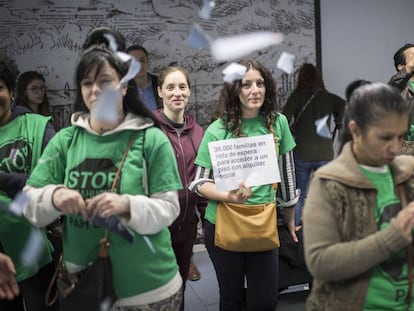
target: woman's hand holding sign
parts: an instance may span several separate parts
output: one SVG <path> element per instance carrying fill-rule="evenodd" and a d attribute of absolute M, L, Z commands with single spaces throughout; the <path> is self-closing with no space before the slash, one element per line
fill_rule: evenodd
<path fill-rule="evenodd" d="M 248 187 L 242 182 L 241 182 L 238 189 L 235 189 L 228 192 L 228 202 L 239 203 L 239 204 L 242 203 L 246 202 L 251 196 L 252 194 L 250 187 Z"/>

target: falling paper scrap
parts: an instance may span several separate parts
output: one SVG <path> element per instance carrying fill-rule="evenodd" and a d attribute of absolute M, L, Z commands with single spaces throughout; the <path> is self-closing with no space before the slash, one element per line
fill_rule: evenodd
<path fill-rule="evenodd" d="M 279 58 L 277 63 L 277 67 L 282 70 L 288 74 L 289 74 L 293 73 L 294 69 L 294 65 L 295 55 L 285 52 L 283 52 Z"/>
<path fill-rule="evenodd" d="M 13 201 L 10 203 L 8 208 L 10 212 L 11 212 L 17 216 L 22 216 L 25 206 L 29 203 L 30 199 L 25 193 L 21 192 L 19 192 L 15 197 Z"/>
<path fill-rule="evenodd" d="M 215 2 L 210 0 L 203 0 L 203 5 L 200 11 L 199 12 L 199 17 L 205 19 L 209 19 L 210 16 L 213 8 L 215 7 Z"/>
<path fill-rule="evenodd" d="M 206 48 L 210 46 L 211 39 L 209 37 L 198 24 L 194 24 L 193 26 L 190 34 L 186 41 L 186 44 L 192 47 L 197 49 L 201 49 Z"/>
<path fill-rule="evenodd" d="M 230 63 L 222 72 L 224 76 L 223 78 L 224 82 L 231 83 L 235 80 L 239 80 L 243 78 L 247 70 L 247 67 L 243 65 L 236 63 Z"/>
<path fill-rule="evenodd" d="M 116 124 L 118 117 L 117 105 L 116 103 L 120 100 L 122 96 L 119 90 L 110 88 L 107 88 L 98 98 L 95 106 L 92 110 L 92 115 L 97 119 L 104 122 L 108 122 L 112 124 Z"/>
<path fill-rule="evenodd" d="M 117 234 L 123 238 L 130 243 L 132 243 L 133 239 L 133 235 L 126 226 L 123 225 L 120 220 L 118 216 L 114 215 L 111 216 L 106 218 L 99 217 L 95 217 L 91 218 L 90 222 L 95 225 L 103 228 L 107 228 L 108 230 Z"/>
<path fill-rule="evenodd" d="M 332 134 L 330 128 L 330 119 L 331 121 L 330 115 L 327 115 L 322 118 L 318 119 L 315 121 L 316 131 L 318 135 L 324 138 L 332 138 Z"/>
<path fill-rule="evenodd" d="M 229 61 L 237 59 L 245 56 L 257 50 L 263 49 L 268 47 L 274 45 L 280 44 L 284 38 L 283 34 L 279 33 L 267 32 L 257 32 L 243 35 L 233 36 L 220 38 L 213 41 L 211 45 L 211 52 L 213 56 L 218 62 Z"/>
<path fill-rule="evenodd" d="M 38 259 L 45 250 L 44 237 L 42 234 L 41 229 L 33 228 L 30 233 L 29 237 L 26 244 L 23 249 L 21 255 L 21 260 L 24 266 L 32 266 L 36 264 Z"/>
<path fill-rule="evenodd" d="M 134 78 L 139 71 L 141 67 L 140 63 L 134 59 L 135 58 L 128 54 L 121 52 L 116 52 L 116 55 L 124 62 L 130 61 L 130 62 L 127 74 L 123 77 L 115 88 L 107 87 L 103 92 L 98 98 L 95 107 L 93 107 L 92 112 L 93 116 L 97 119 L 104 122 L 108 122 L 115 125 L 118 120 L 117 102 L 121 100 L 122 95 L 120 90 L 122 86 L 130 80 Z M 115 49 L 114 52 L 117 48 L 114 37 L 110 35 L 106 35 L 110 43 L 111 49 Z"/>

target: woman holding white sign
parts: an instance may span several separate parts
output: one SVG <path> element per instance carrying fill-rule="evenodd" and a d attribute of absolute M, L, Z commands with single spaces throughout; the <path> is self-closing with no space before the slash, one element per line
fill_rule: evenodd
<path fill-rule="evenodd" d="M 195 181 L 189 187 L 200 195 L 209 199 L 205 217 L 205 244 L 214 265 L 220 289 L 220 310 L 275 310 L 277 303 L 278 279 L 278 248 L 279 242 L 277 234 L 275 200 L 277 196 L 278 207 L 285 207 L 285 221 L 293 238 L 296 242 L 293 207 L 297 203 L 298 195 L 294 173 L 294 164 L 292 150 L 295 146 L 286 117 L 276 112 L 277 103 L 276 99 L 275 84 L 270 72 L 259 63 L 253 60 L 244 60 L 239 63 L 247 68 L 243 79 L 224 84 L 218 104 L 218 119 L 208 127 L 201 143 L 196 161 L 198 168 Z M 278 154 L 281 185 L 276 191 L 276 184 L 268 183 L 250 187 L 244 180 L 240 180 L 238 188 L 223 192 L 221 187 L 214 183 L 220 172 L 214 170 L 218 163 L 213 163 L 209 148 L 209 143 L 238 138 L 272 134 L 275 142 L 275 148 Z M 251 237 L 242 238 L 242 232 L 249 233 L 248 227 L 250 218 L 261 225 L 253 229 Z M 221 234 L 223 220 L 226 224 L 225 229 L 229 228 L 231 222 L 236 222 L 237 228 L 233 231 Z M 252 217 L 242 216 L 238 212 L 248 211 Z M 223 241 L 223 237 L 235 237 L 235 241 Z M 247 289 L 243 288 L 247 279 Z M 230 211 L 232 216 L 226 215 Z"/>

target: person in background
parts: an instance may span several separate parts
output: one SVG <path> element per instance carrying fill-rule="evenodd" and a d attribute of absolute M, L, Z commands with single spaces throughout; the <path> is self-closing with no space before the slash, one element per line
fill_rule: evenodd
<path fill-rule="evenodd" d="M 414 141 L 414 44 L 408 43 L 396 50 L 394 57 L 394 65 L 397 73 L 393 75 L 388 83 L 398 89 L 405 100 L 407 100 L 411 107 L 410 114 L 410 122 L 411 124 L 406 138 L 407 142 L 403 145 L 403 153 L 410 154 L 414 154 L 414 148 L 411 142 Z"/>
<path fill-rule="evenodd" d="M 202 140 L 196 160 L 197 170 L 195 179 L 190 188 L 204 198 L 209 199 L 205 215 L 205 228 L 204 239 L 206 247 L 215 269 L 218 281 L 220 294 L 220 311 L 230 310 L 234 311 L 247 310 L 275 310 L 277 304 L 278 280 L 278 248 L 260 252 L 238 252 L 228 251 L 218 247 L 214 243 L 214 239 L 217 205 L 219 201 L 249 204 L 263 204 L 277 200 L 279 208 L 284 208 L 284 219 L 294 240 L 298 241 L 295 233 L 294 214 L 293 208 L 298 199 L 298 192 L 295 186 L 294 163 L 292 150 L 295 146 L 286 117 L 276 111 L 277 107 L 275 84 L 271 74 L 262 64 L 254 60 L 244 60 L 239 63 L 247 67 L 247 72 L 241 80 L 237 80 L 230 84 L 225 83 L 221 92 L 217 107 L 219 118 L 208 127 Z M 263 135 L 270 133 L 277 137 L 280 175 L 282 179 L 281 184 L 276 193 L 271 184 L 249 187 L 242 185 L 237 189 L 226 192 L 217 191 L 214 181 L 213 168 L 208 148 L 209 142 L 240 137 Z M 245 290 L 245 279 L 247 286 Z"/>
<path fill-rule="evenodd" d="M 294 150 L 297 187 L 299 188 L 301 193 L 299 201 L 295 208 L 295 222 L 298 227 L 301 224 L 302 210 L 306 197 L 307 190 L 310 178 L 314 171 L 334 158 L 333 138 L 323 137 L 317 133 L 316 128 L 315 121 L 328 115 L 333 117 L 336 129 L 340 129 L 345 102 L 342 98 L 327 91 L 320 72 L 313 64 L 305 63 L 300 68 L 296 87 L 293 92 L 289 97 L 282 111 L 288 119 L 292 129 L 295 134 L 295 140 L 297 145 Z M 331 122 L 331 118 L 327 118 L 329 123 Z"/>
<path fill-rule="evenodd" d="M 342 148 L 338 157 L 316 171 L 310 185 L 308 196 L 304 208 L 303 220 L 305 257 L 308 269 L 314 277 L 312 288 L 307 301 L 307 311 L 327 310 L 348 311 L 373 310 L 409 310 L 414 306 L 411 295 L 407 295 L 410 280 L 408 274 L 412 243 L 414 223 L 414 158 L 409 156 L 399 156 L 402 144 L 408 128 L 410 107 L 396 89 L 384 83 L 368 83 L 354 89 L 345 109 L 342 138 Z M 400 202 L 406 197 L 408 203 L 406 207 Z M 406 196 L 400 191 L 404 188 Z"/>
<path fill-rule="evenodd" d="M 132 45 L 127 48 L 127 53 L 134 57 L 141 65 L 140 71 L 136 74 L 135 81 L 137 85 L 140 97 L 149 109 L 153 110 L 162 108 L 162 100 L 159 98 L 157 88 L 159 84 L 157 76 L 148 72 L 149 68 L 149 55 L 147 51 L 143 46 L 137 45 Z"/>
<path fill-rule="evenodd" d="M 25 107 L 19 105 L 12 107 L 13 97 L 18 71 L 17 65 L 9 57 L 4 56 L 0 57 L 0 203 L 4 206 L 8 206 L 13 199 L 21 192 L 29 175 L 37 163 L 43 150 L 55 132 L 51 123 L 51 118 L 33 113 Z M 18 216 L 3 207 L 0 211 L 0 250 L 11 258 L 15 266 L 16 272 L 16 279 L 19 284 L 21 295 L 10 301 L 0 300 L 0 310 L 22 310 L 31 311 L 58 310 L 59 306 L 56 304 L 50 308 L 46 307 L 44 300 L 46 292 L 54 271 L 52 259 L 53 246 L 47 238 L 45 230 L 34 228 L 23 216 Z M 22 255 L 25 248 L 33 236 L 37 236 L 39 256 L 28 260 Z"/>
<path fill-rule="evenodd" d="M 158 95 L 163 100 L 163 108 L 153 112 L 160 124 L 160 127 L 168 137 L 173 147 L 177 162 L 182 184 L 187 186 L 194 179 L 196 171 L 196 167 L 194 163 L 197 153 L 204 131 L 192 116 L 185 112 L 191 92 L 190 78 L 188 72 L 183 67 L 175 66 L 166 68 L 159 77 Z M 193 243 L 196 236 L 198 219 L 196 209 L 201 205 L 206 205 L 206 200 L 201 200 L 197 195 L 193 193 L 186 187 L 179 191 L 180 214 L 174 222 L 169 228 L 171 233 L 172 244 L 180 270 L 181 276 L 184 282 L 183 289 L 185 291 L 185 283 L 189 275 L 189 270 L 193 247 Z M 184 311 L 184 298 L 181 308 Z"/>
<path fill-rule="evenodd" d="M 16 89 L 16 105 L 21 105 L 27 107 L 30 111 L 46 116 L 50 116 L 50 110 L 49 103 L 47 95 L 47 89 L 45 84 L 45 80 L 42 74 L 36 71 L 28 71 L 23 73 L 18 77 Z"/>
<path fill-rule="evenodd" d="M 24 211 L 25 216 L 36 226 L 48 224 L 61 215 L 65 215 L 63 235 L 63 260 L 68 273 L 78 274 L 98 257 L 99 243 L 104 234 L 104 228 L 89 225 L 89 220 L 96 217 L 107 218 L 116 215 L 134 237 L 130 244 L 114 232 L 110 231 L 108 237 L 111 244 L 109 252 L 112 268 L 113 286 L 118 299 L 112 310 L 119 311 L 132 310 L 179 310 L 182 298 L 182 282 L 172 247 L 168 228 L 179 214 L 178 190 L 182 187 L 172 148 L 168 139 L 156 125 L 153 115 L 139 98 L 134 81 L 119 87 L 119 97 L 112 103 L 117 109 L 112 121 L 103 121 L 98 113 L 91 113 L 97 108 L 96 104 L 107 88 L 117 88 L 121 79 L 128 73 L 129 62 L 125 62 L 107 46 L 107 42 L 95 38 L 82 54 L 76 70 L 77 96 L 76 111 L 71 118 L 72 126 L 60 130 L 47 147 L 41 159 L 30 177 L 24 190 L 31 199 Z M 129 140 L 131 144 L 115 189 L 111 191 L 111 180 L 117 171 Z M 94 181 L 105 179 L 106 183 L 92 182 L 91 176 L 98 176 Z"/>
<path fill-rule="evenodd" d="M 19 295 L 19 289 L 18 284 L 15 277 L 16 271 L 13 263 L 10 257 L 0 252 L 0 299 L 7 299 L 12 300 Z"/>
<path fill-rule="evenodd" d="M 107 46 L 111 43 L 109 42 L 108 35 L 114 39 L 117 46 L 117 51 L 126 52 L 126 47 L 125 38 L 118 30 L 108 27 L 104 26 L 100 26 L 92 29 L 88 34 L 82 46 L 82 49 L 85 50 L 94 45 L 98 45 L 102 44 Z"/>

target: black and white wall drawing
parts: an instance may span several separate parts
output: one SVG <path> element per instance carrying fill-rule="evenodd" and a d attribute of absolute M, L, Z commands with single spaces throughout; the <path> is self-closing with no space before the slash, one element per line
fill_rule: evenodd
<path fill-rule="evenodd" d="M 128 44 L 141 44 L 150 52 L 150 71 L 158 75 L 170 62 L 177 62 L 190 72 L 192 87 L 189 109 L 203 127 L 208 125 L 212 111 L 218 97 L 223 81 L 221 72 L 228 64 L 218 64 L 212 57 L 208 49 L 199 50 L 185 44 L 194 23 L 199 24 L 212 39 L 229 36 L 261 31 L 282 32 L 286 37 L 282 44 L 264 49 L 247 56 L 263 63 L 272 73 L 277 83 L 279 105 L 283 105 L 294 86 L 296 71 L 303 62 L 316 62 L 315 32 L 315 0 L 224 0 L 214 1 L 215 5 L 208 20 L 197 16 L 203 4 L 203 0 L 61 0 L 0 0 L 0 53 L 5 53 L 15 58 L 21 72 L 29 70 L 37 70 L 44 74 L 53 113 L 54 123 L 58 129 L 68 125 L 76 93 L 74 78 L 74 73 L 81 50 L 81 46 L 88 32 L 98 26 L 112 27 L 120 31 L 126 38 Z M 289 75 L 276 68 L 277 61 L 283 51 L 296 55 L 295 72 Z"/>

